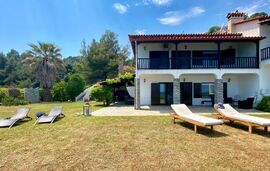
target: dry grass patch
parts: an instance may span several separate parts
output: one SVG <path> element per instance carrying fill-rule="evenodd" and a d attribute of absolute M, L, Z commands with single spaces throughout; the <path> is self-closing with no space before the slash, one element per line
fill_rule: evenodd
<path fill-rule="evenodd" d="M 81 104 L 70 104 L 71 107 L 65 106 L 67 116 L 51 125 L 33 125 L 34 121 L 24 123 L 11 129 L 0 129 L 0 149 L 1 153 L 0 162 L 0 170 L 81 170 L 267 170 L 270 166 L 269 158 L 270 152 L 270 133 L 266 134 L 261 130 L 255 130 L 253 135 L 249 135 L 246 127 L 235 124 L 232 126 L 224 125 L 215 127 L 216 131 L 212 132 L 207 129 L 199 128 L 199 134 L 195 134 L 191 125 L 184 123 L 178 122 L 174 125 L 171 121 L 171 117 L 164 116 L 130 117 L 89 117 L 77 116 L 73 113 L 81 111 Z M 77 109 L 71 105 L 78 105 Z M 45 107 L 49 109 L 49 104 Z M 4 107 L 0 107 L 2 112 Z"/>

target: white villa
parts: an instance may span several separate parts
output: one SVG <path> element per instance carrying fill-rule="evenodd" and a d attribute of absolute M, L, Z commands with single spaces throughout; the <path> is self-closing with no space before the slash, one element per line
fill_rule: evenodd
<path fill-rule="evenodd" d="M 227 15 L 228 22 L 226 30 L 220 33 L 210 34 L 165 34 L 143 35 L 129 35 L 129 39 L 131 43 L 136 62 L 135 95 L 135 108 L 139 109 L 141 105 L 166 105 L 184 103 L 188 105 L 210 105 L 214 102 L 223 102 L 230 98 L 234 102 L 252 97 L 257 101 L 270 92 L 270 16 L 263 16 L 250 19 L 244 19 L 244 13 L 240 12 L 234 12 Z"/>

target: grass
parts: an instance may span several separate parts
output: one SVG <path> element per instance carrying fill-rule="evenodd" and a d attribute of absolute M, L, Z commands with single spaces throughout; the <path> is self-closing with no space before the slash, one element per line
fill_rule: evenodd
<path fill-rule="evenodd" d="M 253 135 L 249 135 L 247 131 L 247 127 L 236 124 L 217 126 L 213 132 L 207 129 L 199 128 L 199 134 L 195 134 L 191 125 L 179 122 L 173 125 L 169 116 L 125 117 L 89 117 L 79 116 L 74 113 L 81 111 L 83 103 L 63 103 L 64 108 L 65 118 L 59 120 L 51 125 L 45 124 L 33 126 L 34 121 L 29 121 L 10 129 L 0 129 L 0 149 L 1 153 L 0 162 L 0 170 L 267 170 L 270 166 L 269 158 L 270 156 L 270 133 L 265 133 L 260 129 L 255 130 Z M 44 111 L 49 111 L 50 107 L 56 104 L 31 104 L 31 116 L 40 109 Z M 1 115 L 5 116 L 16 108 L 14 107 L 0 107 Z M 101 108 L 97 103 L 94 109 Z M 263 117 L 270 117 L 268 114 Z"/>

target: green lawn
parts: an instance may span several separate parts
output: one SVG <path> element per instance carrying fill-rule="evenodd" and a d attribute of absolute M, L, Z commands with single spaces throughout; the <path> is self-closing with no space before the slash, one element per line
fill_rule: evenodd
<path fill-rule="evenodd" d="M 44 124 L 34 126 L 34 121 L 29 121 L 9 129 L 4 128 L 0 130 L 0 170 L 266 170 L 270 168 L 270 133 L 265 133 L 260 129 L 255 130 L 253 135 L 249 135 L 247 131 L 247 127 L 236 124 L 217 126 L 213 133 L 208 129 L 199 128 L 199 134 L 194 133 L 191 125 L 183 123 L 172 124 L 170 116 L 125 117 L 89 117 L 79 116 L 74 113 L 81 112 L 83 103 L 62 103 L 66 117 L 52 124 Z M 28 105 L 31 109 L 30 115 L 34 117 L 34 113 L 38 111 L 49 111 L 50 107 L 56 103 L 51 104 L 38 104 Z M 1 116 L 8 116 L 17 107 L 0 107 Z M 94 109 L 101 108 L 97 103 Z"/>

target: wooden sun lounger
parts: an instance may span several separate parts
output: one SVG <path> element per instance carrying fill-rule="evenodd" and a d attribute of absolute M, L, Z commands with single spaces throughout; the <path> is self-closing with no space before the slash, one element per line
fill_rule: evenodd
<path fill-rule="evenodd" d="M 224 108 L 226 109 L 220 109 L 216 103 L 214 106 L 214 107 L 218 114 L 215 114 L 216 117 L 221 118 L 230 122 L 237 122 L 242 124 L 248 126 L 248 131 L 251 135 L 252 133 L 252 129 L 255 127 L 263 127 L 265 132 L 268 132 L 268 126 L 270 126 L 270 119 L 268 119 L 252 116 L 241 114 L 228 104 L 224 104 Z"/>
<path fill-rule="evenodd" d="M 194 126 L 194 130 L 197 134 L 197 128 L 198 126 L 203 127 L 210 127 L 211 130 L 213 130 L 213 128 L 215 125 L 219 125 L 223 124 L 223 121 L 220 120 L 207 117 L 195 114 L 192 113 L 185 104 L 174 104 L 176 105 L 171 105 L 171 106 L 174 111 L 172 114 L 171 112 L 171 114 L 173 118 L 173 122 L 174 124 L 176 119 L 193 124 Z"/>

